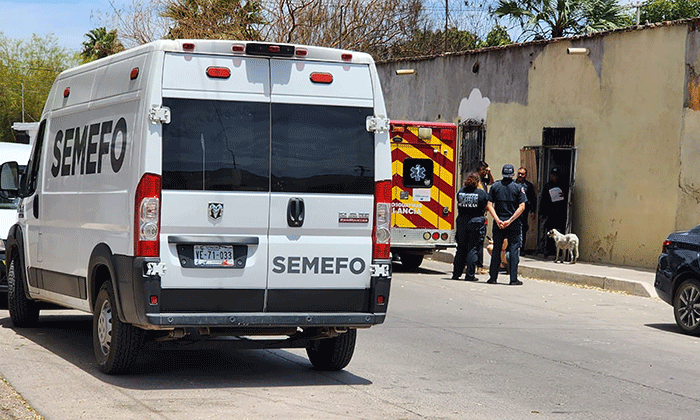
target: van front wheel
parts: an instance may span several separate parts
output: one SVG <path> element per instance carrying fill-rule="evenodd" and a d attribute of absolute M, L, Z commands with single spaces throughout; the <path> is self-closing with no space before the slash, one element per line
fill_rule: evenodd
<path fill-rule="evenodd" d="M 332 338 L 327 338 L 314 341 L 307 348 L 307 355 L 314 368 L 318 370 L 329 371 L 337 371 L 346 367 L 350 362 L 353 355 L 356 341 L 357 329 L 349 329 L 348 331 Z"/>
<path fill-rule="evenodd" d="M 106 281 L 101 287 L 94 306 L 93 325 L 93 342 L 94 350 L 99 369 L 103 372 L 109 374 L 118 374 L 127 371 L 136 359 L 142 343 L 144 334 L 143 330 L 120 321 L 117 312 L 113 289 L 110 281 Z"/>
<path fill-rule="evenodd" d="M 40 309 L 37 303 L 27 298 L 25 292 L 25 282 L 22 272 L 23 272 L 18 253 L 13 254 L 8 271 L 7 279 L 8 281 L 8 291 L 7 295 L 9 312 L 11 320 L 14 326 L 21 328 L 34 326 L 38 321 Z"/>

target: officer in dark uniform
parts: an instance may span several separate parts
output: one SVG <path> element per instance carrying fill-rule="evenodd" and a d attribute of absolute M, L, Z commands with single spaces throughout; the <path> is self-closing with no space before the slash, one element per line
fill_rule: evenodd
<path fill-rule="evenodd" d="M 503 179 L 496 182 L 490 187 L 487 209 L 494 220 L 493 233 L 493 247 L 489 272 L 490 277 L 487 283 L 496 284 L 501 261 L 501 255 L 504 239 L 508 239 L 508 263 L 510 274 L 510 285 L 519 285 L 523 284 L 517 277 L 521 239 L 521 223 L 518 217 L 523 213 L 527 199 L 524 189 L 521 184 L 514 182 L 513 178 L 515 171 L 513 164 L 505 164 L 502 169 Z"/>
<path fill-rule="evenodd" d="M 457 249 L 453 264 L 453 274 L 452 279 L 459 279 L 466 265 L 467 269 L 465 280 L 470 281 L 476 281 L 475 272 L 478 259 L 478 253 L 482 251 L 486 230 L 485 219 L 484 215 L 488 200 L 487 192 L 479 188 L 479 175 L 472 171 L 465 180 L 465 186 L 459 190 L 457 197 L 458 215 L 456 223 L 457 227 L 456 237 L 457 243 Z"/>
<path fill-rule="evenodd" d="M 524 248 L 529 228 L 529 217 L 532 212 L 533 216 L 537 206 L 537 199 L 534 186 L 531 182 L 527 180 L 528 170 L 524 167 L 520 167 L 517 172 L 517 176 L 515 182 L 521 185 L 525 190 L 527 200 L 524 211 L 519 219 L 522 225 L 521 253 L 524 253 Z"/>

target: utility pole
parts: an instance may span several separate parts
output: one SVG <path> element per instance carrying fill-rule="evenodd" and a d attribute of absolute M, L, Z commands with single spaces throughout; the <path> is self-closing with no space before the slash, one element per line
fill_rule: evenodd
<path fill-rule="evenodd" d="M 24 85 L 25 84 L 21 83 L 21 93 L 22 111 L 22 123 L 26 122 L 25 121 L 25 114 L 24 95 Z"/>
<path fill-rule="evenodd" d="M 444 52 L 448 52 L 448 31 L 449 11 L 449 0 L 445 0 L 446 4 L 445 9 L 445 24 L 444 37 L 444 41 L 445 45 L 444 46 Z"/>
<path fill-rule="evenodd" d="M 340 22 L 339 29 L 338 48 L 342 48 L 342 40 L 343 22 L 343 18 L 344 6 L 340 6 Z"/>

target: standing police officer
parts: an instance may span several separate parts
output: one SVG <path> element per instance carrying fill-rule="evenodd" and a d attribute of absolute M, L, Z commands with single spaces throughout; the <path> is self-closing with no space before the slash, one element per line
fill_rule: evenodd
<path fill-rule="evenodd" d="M 494 220 L 493 233 L 493 247 L 489 272 L 490 277 L 487 283 L 493 284 L 497 282 L 498 272 L 501 261 L 501 255 L 504 239 L 508 240 L 510 285 L 519 285 L 523 284 L 517 277 L 521 239 L 521 223 L 518 217 L 523 213 L 527 199 L 524 189 L 521 184 L 514 182 L 513 178 L 515 171 L 513 164 L 505 164 L 502 169 L 503 179 L 496 182 L 490 187 L 487 209 Z"/>
<path fill-rule="evenodd" d="M 478 253 L 482 251 L 486 231 L 484 214 L 488 199 L 487 193 L 478 187 L 480 181 L 478 173 L 472 172 L 466 178 L 464 187 L 460 189 L 457 195 L 458 212 L 456 237 L 457 243 L 457 248 L 453 263 L 453 280 L 459 279 L 466 265 L 467 271 L 465 281 L 476 281 L 475 272 L 478 259 Z"/>

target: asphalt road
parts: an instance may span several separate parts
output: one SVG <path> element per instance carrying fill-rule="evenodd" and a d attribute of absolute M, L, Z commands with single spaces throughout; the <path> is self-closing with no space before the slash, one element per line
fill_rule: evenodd
<path fill-rule="evenodd" d="M 0 373 L 33 408 L 47 419 L 209 419 L 213 418 L 270 419 L 672 419 L 700 417 L 700 353 L 700 339 L 681 334 L 674 324 L 671 308 L 658 299 L 638 297 L 527 279 L 524 286 L 490 285 L 449 280 L 450 265 L 428 261 L 420 273 L 395 272 L 387 323 L 359 332 L 355 356 L 346 370 L 335 374 L 313 371 L 303 350 L 234 350 L 222 343 L 167 349 L 146 348 L 133 375 L 109 377 L 98 372 L 93 361 L 90 317 L 69 311 L 43 311 L 39 328 L 13 330 L 6 311 L 0 310 Z"/>

